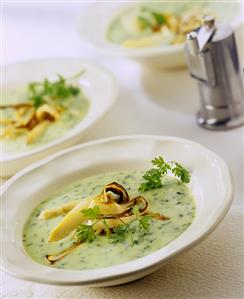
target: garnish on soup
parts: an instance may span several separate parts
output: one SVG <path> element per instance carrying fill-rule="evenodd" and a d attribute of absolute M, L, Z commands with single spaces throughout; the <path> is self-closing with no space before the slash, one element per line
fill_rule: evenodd
<path fill-rule="evenodd" d="M 138 16 L 136 17 L 136 21 L 138 28 L 138 30 L 142 32 L 146 30 L 150 30 L 154 36 L 158 35 L 162 40 L 166 40 L 170 44 L 179 44 L 184 42 L 186 34 L 197 28 L 201 26 L 202 22 L 202 12 L 193 10 L 181 15 L 174 14 L 174 13 L 158 11 L 151 9 L 148 7 L 141 7 Z M 143 44 L 143 40 L 132 40 L 123 41 L 122 45 L 126 47 L 135 47 L 139 46 Z"/>
<path fill-rule="evenodd" d="M 58 268 L 77 269 L 104 267 L 128 261 L 148 254 L 164 246 L 179 236 L 191 223 L 194 217 L 194 202 L 185 183 L 190 182 L 190 175 L 186 169 L 177 162 L 166 162 L 161 156 L 151 161 L 160 175 L 147 177 L 148 172 L 137 171 L 115 172 L 88 178 L 74 183 L 42 203 L 35 209 L 26 224 L 24 231 L 24 244 L 27 251 L 32 257 L 41 263 L 51 265 Z M 106 184 L 111 179 L 118 181 Z M 172 175 L 179 177 L 174 179 Z M 103 255 L 103 259 L 98 258 Z"/>
<path fill-rule="evenodd" d="M 113 182 L 105 186 L 101 194 L 81 202 L 75 206 L 49 234 L 49 242 L 54 242 L 63 239 L 75 230 L 74 240 L 78 244 L 85 242 L 91 243 L 95 240 L 97 235 L 104 235 L 113 242 L 124 241 L 127 234 L 130 238 L 131 245 L 134 245 L 133 231 L 138 229 L 146 231 L 150 224 L 149 222 L 152 216 L 159 220 L 166 220 L 170 219 L 166 216 L 155 213 L 150 214 L 148 207 L 148 203 L 145 198 L 140 195 L 134 198 L 130 198 L 125 188 L 121 185 L 115 182 Z M 60 252 L 56 257 L 53 255 L 47 255 L 46 257 L 48 261 L 53 262 L 61 258 Z M 43 211 L 40 215 L 40 219 L 45 219 L 45 214 L 50 215 L 49 211 Z M 69 252 L 70 248 L 68 248 L 65 253 Z M 73 244 L 71 248 L 74 249 Z"/>
<path fill-rule="evenodd" d="M 108 29 L 107 35 L 110 41 L 119 44 L 123 47 L 130 48 L 140 48 L 164 45 L 172 45 L 184 43 L 186 34 L 200 27 L 202 23 L 202 17 L 206 14 L 215 16 L 216 12 L 211 9 L 211 4 L 202 2 L 200 3 L 182 4 L 178 3 L 174 4 L 167 3 L 155 4 L 141 4 L 129 7 L 123 11 L 112 22 Z"/>
<path fill-rule="evenodd" d="M 145 182 L 142 183 L 139 188 L 139 191 L 145 191 L 162 187 L 162 181 L 163 177 L 171 173 L 172 174 L 177 177 L 184 183 L 189 183 L 190 181 L 190 173 L 181 165 L 177 162 L 173 161 L 167 162 L 163 159 L 164 158 L 160 156 L 154 159 L 150 162 L 157 168 L 153 168 L 147 171 L 146 172 L 143 176 Z"/>
<path fill-rule="evenodd" d="M 59 74 L 57 80 L 51 81 L 46 78 L 42 81 L 38 82 L 32 82 L 28 84 L 25 94 L 25 100 L 14 102 L 8 102 L 8 98 L 11 95 L 6 94 L 6 104 L 0 106 L 2 116 L 0 121 L 1 127 L 1 136 L 5 139 L 10 139 L 15 140 L 24 138 L 27 145 L 33 144 L 40 140 L 42 136 L 50 125 L 54 123 L 60 122 L 66 117 L 67 119 L 67 112 L 77 117 L 80 115 L 80 111 L 75 108 L 74 100 L 80 101 L 80 96 L 82 92 L 76 80 L 85 72 L 83 70 L 77 74 L 67 79 L 60 75 Z"/>

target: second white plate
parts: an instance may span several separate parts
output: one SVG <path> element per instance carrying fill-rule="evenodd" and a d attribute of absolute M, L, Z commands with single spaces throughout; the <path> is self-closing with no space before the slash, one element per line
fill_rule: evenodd
<path fill-rule="evenodd" d="M 42 146 L 26 152 L 23 152 L 12 155 L 1 155 L 0 159 L 2 170 L 1 176 L 8 176 L 12 175 L 24 167 L 46 156 L 59 150 L 75 144 L 81 140 L 82 134 L 104 115 L 112 106 L 118 94 L 118 88 L 117 83 L 113 75 L 107 70 L 86 60 L 78 58 L 57 58 L 51 59 L 32 60 L 16 64 L 8 65 L 3 68 L 3 89 L 17 85 L 24 85 L 30 82 L 42 80 L 46 77 L 51 77 L 59 73 L 65 77 L 71 76 L 82 70 L 86 71 L 79 81 L 82 90 L 90 102 L 90 108 L 85 118 L 67 133 L 61 137 L 50 142 Z"/>

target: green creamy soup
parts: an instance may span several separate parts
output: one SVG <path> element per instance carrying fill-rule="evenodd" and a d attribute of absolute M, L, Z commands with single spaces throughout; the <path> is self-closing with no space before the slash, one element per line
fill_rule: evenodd
<path fill-rule="evenodd" d="M 199 14 L 199 13 L 203 16 L 209 14 L 215 16 L 217 20 L 223 22 L 227 23 L 231 23 L 240 13 L 240 3 L 222 3 L 214 1 L 193 1 L 178 3 L 168 1 L 164 3 L 145 3 L 137 5 L 133 5 L 121 11 L 112 21 L 108 27 L 106 34 L 107 39 L 111 42 L 117 44 L 121 44 L 125 41 L 129 39 L 133 39 L 151 36 L 154 32 L 144 21 L 144 26 L 143 30 L 136 30 L 135 23 L 137 18 L 145 18 L 142 12 L 143 9 L 148 9 L 154 12 L 162 14 L 163 16 L 167 18 L 167 14 L 171 14 L 177 17 L 186 16 L 190 14 Z M 171 44 L 166 42 L 165 44 Z"/>
<path fill-rule="evenodd" d="M 3 151 L 6 155 L 9 155 L 18 153 L 28 151 L 46 144 L 62 136 L 66 133 L 81 121 L 86 115 L 88 111 L 89 107 L 89 102 L 87 98 L 82 93 L 67 100 L 69 104 L 67 109 L 66 109 L 60 114 L 60 118 L 56 121 L 49 124 L 44 132 L 34 143 L 30 144 L 26 144 L 26 134 L 23 133 L 16 138 L 5 137 L 1 137 L 1 143 Z M 22 87 L 8 88 L 4 91 L 3 98 L 3 105 L 14 104 L 18 103 L 27 102 L 27 86 L 20 86 Z M 11 115 L 13 117 L 15 110 L 11 108 L 6 109 L 1 109 L 1 119 L 11 119 Z M 1 131 L 5 129 L 5 125 L 0 125 Z"/>
<path fill-rule="evenodd" d="M 140 258 L 153 252 L 163 247 L 171 242 L 181 235 L 189 226 L 193 222 L 195 214 L 195 205 L 193 197 L 188 187 L 177 179 L 170 177 L 165 177 L 163 181 L 163 188 L 147 191 L 142 194 L 148 202 L 150 212 L 158 212 L 171 218 L 165 221 L 153 219 L 150 222 L 150 228 L 146 231 L 142 231 L 138 230 L 133 233 L 134 244 L 132 247 L 129 236 L 124 241 L 117 243 L 113 243 L 105 235 L 99 236 L 91 243 L 87 242 L 80 245 L 71 253 L 52 265 L 51 267 L 67 269 L 90 269 L 107 267 L 128 262 L 135 259 Z M 127 171 L 123 172 L 114 172 L 102 174 L 77 181 L 65 187 L 44 200 L 36 207 L 28 219 L 24 227 L 23 234 L 23 242 L 26 252 L 36 261 L 41 264 L 48 265 L 44 257 L 49 254 L 57 254 L 69 247 L 75 242 L 71 235 L 57 242 L 48 243 L 48 236 L 50 232 L 61 220 L 64 216 L 59 216 L 45 220 L 39 219 L 38 216 L 43 210 L 58 206 L 73 200 L 82 201 L 88 196 L 94 196 L 100 194 L 105 185 L 114 181 L 124 186 L 127 190 L 131 198 L 139 195 L 138 188 L 142 181 L 142 176 L 144 172 L 138 171 Z"/>

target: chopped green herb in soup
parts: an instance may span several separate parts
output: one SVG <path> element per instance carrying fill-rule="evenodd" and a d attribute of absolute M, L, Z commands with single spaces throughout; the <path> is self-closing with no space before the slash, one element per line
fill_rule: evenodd
<path fill-rule="evenodd" d="M 6 87 L 3 92 L 3 99 L 1 107 L 0 105 L 1 117 L 0 122 L 2 147 L 4 154 L 9 155 L 16 154 L 36 148 L 46 144 L 62 136 L 70 130 L 82 120 L 87 114 L 89 107 L 89 102 L 77 82 L 76 77 L 66 79 L 59 75 L 57 81 L 49 81 L 48 79 L 38 82 L 32 82 L 25 86 L 16 86 Z M 80 72 L 78 75 L 82 75 Z"/>
<path fill-rule="evenodd" d="M 39 263 L 53 267 L 67 269 L 90 269 L 106 267 L 128 262 L 149 254 L 167 245 L 181 235 L 193 222 L 195 214 L 195 205 L 193 197 L 188 187 L 177 178 L 165 175 L 162 179 L 162 186 L 145 191 L 138 191 L 139 186 L 143 186 L 145 172 L 139 171 L 126 171 L 102 174 L 77 181 L 63 188 L 41 202 L 33 211 L 26 223 L 23 232 L 23 241 L 26 252 Z M 83 217 L 87 220 L 86 224 L 81 224 L 74 230 L 78 222 Z M 87 200 L 93 198 L 95 204 L 87 206 Z M 177 168 L 177 176 L 184 174 Z M 152 179 L 147 181 L 147 187 L 152 183 Z"/>

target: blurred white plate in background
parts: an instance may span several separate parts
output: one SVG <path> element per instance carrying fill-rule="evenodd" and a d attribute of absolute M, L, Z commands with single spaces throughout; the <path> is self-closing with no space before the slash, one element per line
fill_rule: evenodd
<path fill-rule="evenodd" d="M 34 81 L 42 80 L 46 77 L 51 77 L 58 74 L 68 77 L 73 75 L 84 69 L 86 73 L 78 80 L 82 90 L 90 102 L 90 106 L 85 118 L 63 136 L 41 146 L 29 151 L 9 155 L 3 151 L 0 158 L 2 172 L 1 176 L 8 176 L 12 175 L 27 165 L 32 163 L 46 156 L 59 150 L 78 143 L 81 140 L 82 134 L 104 115 L 112 106 L 118 95 L 118 87 L 114 76 L 107 70 L 84 59 L 76 58 L 49 58 L 51 59 L 32 60 L 10 65 L 3 67 L 3 89 L 17 85 L 24 85 Z"/>
<path fill-rule="evenodd" d="M 85 8 L 84 9 L 79 19 L 78 28 L 82 39 L 90 44 L 101 53 L 104 54 L 122 56 L 135 60 L 150 67 L 163 68 L 173 68 L 183 66 L 185 65 L 184 48 L 184 44 L 172 45 L 163 45 L 151 47 L 139 48 L 126 48 L 114 43 L 110 42 L 107 37 L 107 31 L 112 21 L 124 11 L 131 7 L 144 5 L 148 2 L 138 2 L 135 4 L 130 4 L 126 3 L 112 3 L 92 4 Z M 242 28 L 243 20 L 244 7 L 241 2 L 229 3 L 211 1 L 204 4 L 211 7 L 214 13 L 221 16 L 219 18 L 221 22 L 226 22 L 231 24 L 235 30 L 238 42 L 239 50 L 239 54 L 241 55 L 243 48 L 243 26 Z M 179 5 L 183 6 L 187 3 L 171 3 L 172 11 Z M 165 4 L 168 5 L 171 1 L 166 1 Z M 224 16 L 229 13 L 228 12 L 232 14 L 227 17 Z M 194 6 L 197 2 L 192 1 Z"/>

